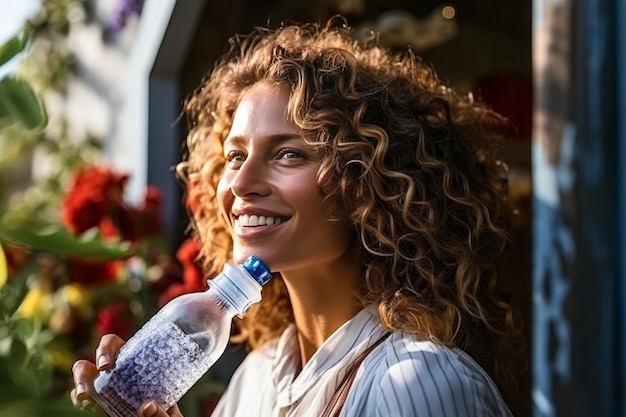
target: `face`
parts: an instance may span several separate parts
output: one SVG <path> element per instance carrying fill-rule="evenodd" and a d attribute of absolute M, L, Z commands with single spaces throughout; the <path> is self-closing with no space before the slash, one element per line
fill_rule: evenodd
<path fill-rule="evenodd" d="M 266 83 L 257 83 L 245 93 L 235 113 L 232 127 L 224 143 L 225 168 L 217 189 L 220 209 L 230 222 L 232 228 L 234 262 L 241 262 L 249 255 L 258 255 L 275 273 L 312 267 L 316 264 L 334 261 L 347 251 L 351 240 L 348 221 L 329 220 L 329 208 L 316 182 L 316 177 L 319 161 L 315 150 L 306 144 L 291 121 L 285 117 L 289 91 Z"/>

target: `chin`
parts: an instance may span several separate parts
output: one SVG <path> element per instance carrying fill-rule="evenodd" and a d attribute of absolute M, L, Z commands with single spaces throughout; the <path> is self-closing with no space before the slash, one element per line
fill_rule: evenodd
<path fill-rule="evenodd" d="M 251 250 L 245 249 L 241 249 L 239 250 L 234 250 L 233 253 L 233 259 L 234 263 L 239 264 L 243 263 L 249 256 L 255 255 L 262 259 L 256 252 Z"/>

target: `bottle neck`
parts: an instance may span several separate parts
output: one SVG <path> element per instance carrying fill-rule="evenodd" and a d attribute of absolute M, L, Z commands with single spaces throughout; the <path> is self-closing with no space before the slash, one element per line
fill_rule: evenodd
<path fill-rule="evenodd" d="M 254 280 L 244 268 L 239 265 L 225 264 L 222 272 L 209 283 L 211 288 L 216 290 L 220 294 L 224 300 L 234 308 L 240 318 L 242 318 L 249 307 L 253 304 L 261 301 L 261 292 L 262 286 Z"/>

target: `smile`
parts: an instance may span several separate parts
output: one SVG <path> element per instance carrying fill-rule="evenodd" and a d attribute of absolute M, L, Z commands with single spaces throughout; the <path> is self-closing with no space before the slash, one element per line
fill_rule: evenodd
<path fill-rule="evenodd" d="M 273 216 L 263 216 L 253 215 L 243 214 L 245 215 L 238 216 L 235 221 L 238 226 L 245 227 L 251 227 L 273 225 L 280 224 L 288 218 L 275 217 Z"/>

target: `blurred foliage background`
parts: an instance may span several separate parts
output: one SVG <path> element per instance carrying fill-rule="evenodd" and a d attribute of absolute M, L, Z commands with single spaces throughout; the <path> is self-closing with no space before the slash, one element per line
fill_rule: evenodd
<path fill-rule="evenodd" d="M 68 136 L 69 121 L 61 113 L 51 124 L 43 97 L 51 95 L 63 96 L 69 80 L 75 76 L 74 60 L 66 42 L 71 26 L 80 23 L 89 6 L 85 0 L 41 0 L 38 12 L 24 24 L 21 30 L 0 46 L 0 67 L 21 57 L 19 66 L 0 80 L 0 417 L 48 417 L 103 414 L 99 411 L 78 411 L 70 403 L 68 394 L 72 386 L 71 365 L 78 358 L 91 359 L 99 338 L 105 333 L 115 333 L 127 339 L 162 305 L 179 294 L 206 289 L 206 282 L 195 261 L 199 243 L 187 239 L 174 253 L 164 239 L 159 209 L 164 197 L 157 188 L 147 187 L 144 200 L 136 206 L 129 205 L 124 198 L 128 175 L 100 162 L 101 140 L 90 133 L 79 140 Z M 179 404 L 187 417 L 208 416 L 222 387 L 207 374 Z M 140 14 L 143 1 L 119 0 L 107 28 L 107 34 L 122 30 L 129 15 Z M 31 168 L 35 154 L 44 155 L 48 167 L 47 174 L 24 184 L 15 184 L 15 172 Z"/>

